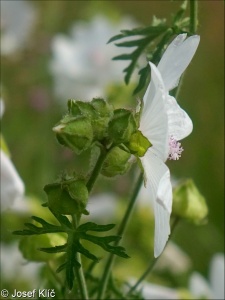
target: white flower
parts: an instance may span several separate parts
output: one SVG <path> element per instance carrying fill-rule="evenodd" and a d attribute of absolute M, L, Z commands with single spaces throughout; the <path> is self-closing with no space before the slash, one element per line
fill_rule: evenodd
<path fill-rule="evenodd" d="M 1 149 L 0 150 L 0 171 L 1 199 L 1 211 L 3 211 L 10 207 L 14 202 L 15 201 L 21 198 L 24 194 L 24 184 L 21 179 L 16 170 L 12 162 L 5 152 Z M 2 117 L 4 109 L 4 103 L 0 98 L 0 116 Z"/>
<path fill-rule="evenodd" d="M 149 300 L 151 299 L 156 300 L 165 300 L 169 299 L 173 300 L 180 299 L 178 292 L 174 289 L 155 284 L 149 283 L 144 281 L 144 282 L 141 283 L 138 288 L 138 291 L 141 291 L 141 293 L 144 299 Z M 136 282 L 137 281 L 133 278 L 129 280 L 129 283 L 131 286 L 135 284 Z"/>
<path fill-rule="evenodd" d="M 126 66 L 126 62 L 116 61 L 112 63 L 112 58 L 122 53 L 120 49 L 111 44 L 107 44 L 108 40 L 122 28 L 131 28 L 136 24 L 128 18 L 123 18 L 119 24 L 111 22 L 103 16 L 99 15 L 93 18 L 90 22 L 78 21 L 72 28 L 70 36 L 59 34 L 54 37 L 52 41 L 52 47 L 53 57 L 50 64 L 50 70 L 54 77 L 54 89 L 56 96 L 60 99 L 66 100 L 70 98 L 79 98 L 83 100 L 90 100 L 94 97 L 103 97 L 105 94 L 105 90 L 108 84 L 115 83 L 120 83 L 123 79 L 123 70 Z"/>
<path fill-rule="evenodd" d="M 40 278 L 39 274 L 44 264 L 40 263 L 27 261 L 23 258 L 21 253 L 18 249 L 18 243 L 14 243 L 8 244 L 1 243 L 0 248 L 1 253 L 0 257 L 1 267 L 1 278 L 5 281 L 12 282 L 21 280 L 21 282 L 25 281 L 30 287 L 35 288 L 40 284 Z"/>
<path fill-rule="evenodd" d="M 157 67 L 150 61 L 151 71 L 151 80 L 143 99 L 143 108 L 140 123 L 140 130 L 145 137 L 150 141 L 152 145 L 140 159 L 144 169 L 146 183 L 150 188 L 150 196 L 154 204 L 155 224 L 155 240 L 154 253 L 155 257 L 159 256 L 163 250 L 167 241 L 170 231 L 169 221 L 172 207 L 172 188 L 170 180 L 170 173 L 168 168 L 164 162 L 169 158 L 174 160 L 179 159 L 182 149 L 178 141 L 184 138 L 190 134 L 193 127 L 192 122 L 184 110 L 181 109 L 175 98 L 169 95 L 169 91 L 177 86 L 180 77 L 189 64 L 198 46 L 200 40 L 199 36 L 192 36 L 186 39 L 186 34 L 179 34 L 168 47 Z"/>
<path fill-rule="evenodd" d="M 224 299 L 225 295 L 224 286 L 224 254 L 220 253 L 214 255 L 211 261 L 210 266 L 209 278 L 209 282 L 207 282 L 203 276 L 196 272 L 193 273 L 190 279 L 189 286 L 190 292 L 196 297 L 206 297 L 209 299 L 215 299 L 217 300 Z"/>
<path fill-rule="evenodd" d="M 0 150 L 1 172 L 0 179 L 1 177 L 1 211 L 3 211 L 10 207 L 14 202 L 24 196 L 24 185 L 13 164 L 9 157 L 3 152 L 5 151 Z"/>
<path fill-rule="evenodd" d="M 23 48 L 32 29 L 36 18 L 36 12 L 33 6 L 30 2 L 22 0 L 18 0 L 16 1 L 1 1 L 1 55 L 9 55 Z"/>

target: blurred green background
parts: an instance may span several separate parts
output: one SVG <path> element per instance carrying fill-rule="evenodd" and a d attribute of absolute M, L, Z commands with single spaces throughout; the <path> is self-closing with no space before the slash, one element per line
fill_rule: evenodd
<path fill-rule="evenodd" d="M 26 195 L 37 195 L 41 200 L 46 201 L 42 186 L 55 180 L 62 169 L 70 168 L 74 158 L 58 145 L 51 129 L 58 122 L 65 111 L 55 99 L 53 92 L 53 79 L 48 67 L 51 56 L 51 40 L 54 35 L 60 33 L 68 34 L 70 27 L 78 20 L 88 20 L 96 14 L 102 14 L 116 20 L 126 15 L 131 16 L 140 24 L 149 25 L 154 15 L 160 18 L 170 18 L 171 14 L 176 12 L 182 2 L 178 1 L 31 1 L 37 13 L 37 19 L 31 35 L 23 49 L 12 55 L 1 57 L 1 74 L 2 96 L 5 102 L 6 109 L 2 123 L 2 131 L 10 149 L 13 161 L 26 186 Z M 198 227 L 184 222 L 179 225 L 173 239 L 190 255 L 195 269 L 207 275 L 210 257 L 215 253 L 224 251 L 224 87 L 224 1 L 199 1 L 199 22 L 198 33 L 201 37 L 200 45 L 195 56 L 186 73 L 178 100 L 191 117 L 194 124 L 194 131 L 182 144 L 185 150 L 181 160 L 177 163 L 169 163 L 172 175 L 176 178 L 192 177 L 201 192 L 205 196 L 209 209 L 208 224 Z M 120 187 L 121 178 L 109 183 L 110 188 L 114 187 L 123 194 L 131 189 L 132 184 L 124 178 L 124 188 Z M 130 98 L 134 107 L 135 99 L 131 94 L 132 89 L 125 92 Z M 129 99 L 124 103 L 128 105 Z"/>

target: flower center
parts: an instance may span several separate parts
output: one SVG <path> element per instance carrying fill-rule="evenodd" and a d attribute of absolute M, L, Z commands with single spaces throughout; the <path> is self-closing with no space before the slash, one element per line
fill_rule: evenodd
<path fill-rule="evenodd" d="M 181 143 L 177 141 L 176 140 L 173 136 L 170 136 L 169 141 L 169 150 L 168 159 L 173 160 L 177 160 L 181 157 L 181 153 L 185 150 L 181 147 Z"/>

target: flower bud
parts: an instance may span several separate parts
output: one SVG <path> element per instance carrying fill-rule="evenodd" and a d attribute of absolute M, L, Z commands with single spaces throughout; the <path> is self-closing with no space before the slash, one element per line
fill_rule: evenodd
<path fill-rule="evenodd" d="M 91 102 L 92 107 L 94 107 L 96 113 L 94 117 L 92 119 L 92 124 L 94 135 L 95 140 L 101 141 L 103 139 L 107 136 L 108 124 L 113 115 L 113 108 L 111 104 L 110 106 L 107 102 L 100 98 L 94 98 Z"/>
<path fill-rule="evenodd" d="M 114 109 L 114 114 L 112 119 L 109 123 L 109 127 L 108 130 L 109 136 L 112 141 L 117 144 L 128 142 L 131 136 L 136 130 L 137 125 L 136 124 L 135 119 L 131 111 L 124 109 L 116 109 L 115 111 Z"/>
<path fill-rule="evenodd" d="M 93 132 L 90 120 L 86 117 L 72 117 L 67 115 L 61 120 L 60 124 L 54 127 L 52 131 L 56 132 L 56 136 L 60 144 L 70 148 L 71 149 L 77 154 L 79 154 L 90 147 L 92 143 L 93 139 Z"/>
<path fill-rule="evenodd" d="M 107 158 L 105 160 L 101 171 L 102 175 L 106 176 L 107 177 L 113 177 L 117 175 L 121 175 L 127 172 L 131 164 L 131 159 L 130 161 L 131 155 L 131 154 L 123 150 L 118 147 L 114 147 L 109 153 L 107 156 Z"/>
<path fill-rule="evenodd" d="M 126 145 L 132 154 L 136 155 L 139 157 L 145 156 L 144 155 L 148 149 L 148 148 L 152 146 L 152 145 L 148 139 L 147 139 L 139 130 L 137 131 L 131 135 L 129 142 Z"/>
<path fill-rule="evenodd" d="M 80 214 L 87 214 L 89 213 L 85 210 L 88 198 L 88 191 L 86 186 L 83 180 L 78 179 L 78 180 L 71 179 L 67 180 L 57 183 L 49 184 L 44 187 L 44 191 L 45 191 L 48 197 L 48 204 L 49 208 L 56 213 L 65 215 Z"/>
<path fill-rule="evenodd" d="M 100 141 L 107 136 L 107 131 L 108 123 L 111 118 L 113 114 L 113 107 L 107 103 L 107 102 L 100 98 L 95 98 L 90 102 L 85 102 L 73 100 L 69 100 L 68 102 L 68 106 L 69 114 L 75 117 L 81 116 L 86 117 L 87 117 L 90 122 L 92 126 L 93 134 L 93 139 L 96 140 Z"/>
<path fill-rule="evenodd" d="M 202 196 L 192 180 L 188 179 L 176 187 L 173 192 L 173 210 L 172 208 L 173 214 L 186 219 L 196 224 L 203 224 L 208 213 L 208 208 L 206 204 L 205 198 Z"/>

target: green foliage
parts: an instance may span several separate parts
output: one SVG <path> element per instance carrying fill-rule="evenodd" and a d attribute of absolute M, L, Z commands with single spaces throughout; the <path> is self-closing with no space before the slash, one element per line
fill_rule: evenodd
<path fill-rule="evenodd" d="M 177 13 L 173 16 L 171 26 L 167 25 L 165 19 L 158 19 L 154 16 L 151 26 L 146 27 L 142 28 L 136 28 L 132 30 L 122 30 L 120 34 L 114 36 L 107 42 L 109 43 L 123 39 L 130 39 L 123 42 L 118 43 L 114 44 L 119 47 L 128 47 L 126 48 L 136 47 L 132 52 L 128 54 L 124 54 L 114 57 L 113 60 L 130 60 L 130 64 L 123 70 L 125 74 L 125 83 L 128 84 L 134 71 L 137 66 L 140 57 L 145 51 L 146 53 L 147 59 L 156 64 L 158 63 L 165 48 L 173 35 L 181 33 L 186 32 L 189 24 L 189 18 L 184 16 L 187 6 L 187 1 L 184 1 L 181 6 Z M 133 93 L 135 94 L 141 91 L 145 86 L 150 74 L 150 69 L 148 63 L 145 67 L 141 68 L 138 73 L 140 76 L 139 82 Z"/>
<path fill-rule="evenodd" d="M 105 232 L 111 230 L 116 225 L 112 224 L 102 225 L 95 224 L 97 223 L 88 222 L 77 227 L 66 217 L 60 214 L 51 211 L 54 215 L 60 224 L 61 225 L 54 225 L 47 222 L 41 218 L 34 216 L 33 215 L 32 219 L 42 226 L 37 226 L 32 223 L 24 223 L 27 229 L 16 231 L 14 231 L 14 234 L 23 236 L 38 235 L 53 233 L 62 233 L 62 232 L 67 234 L 67 242 L 62 245 L 58 245 L 51 247 L 39 247 L 39 250 L 50 254 L 65 253 L 65 262 L 58 267 L 57 272 L 60 272 L 65 269 L 66 275 L 66 279 L 69 289 L 72 289 L 75 277 L 75 272 L 77 268 L 80 268 L 80 263 L 77 257 L 77 253 L 81 253 L 86 257 L 94 261 L 99 261 L 99 259 L 81 244 L 81 240 L 86 240 L 99 246 L 106 251 L 114 254 L 123 258 L 130 258 L 126 253 L 124 248 L 120 246 L 110 245 L 110 243 L 117 243 L 122 237 L 113 235 L 107 236 L 98 236 L 87 233 L 88 231 L 101 232 Z M 44 259 L 41 255 L 37 257 L 40 261 Z M 44 260 L 48 260 L 45 255 Z M 34 247 L 33 243 L 31 247 Z M 28 245 L 26 243 L 26 248 Z M 27 248 L 27 253 L 29 252 Z"/>

